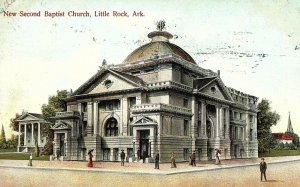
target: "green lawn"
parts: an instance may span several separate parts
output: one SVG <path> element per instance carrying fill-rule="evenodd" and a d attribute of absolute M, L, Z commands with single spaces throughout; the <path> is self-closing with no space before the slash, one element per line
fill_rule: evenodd
<path fill-rule="evenodd" d="M 30 154 L 31 153 L 9 153 L 7 154 L 0 154 L 0 159 L 18 160 L 29 160 Z M 49 155 L 40 155 L 39 157 L 35 157 L 35 154 L 31 154 L 33 155 L 33 160 L 49 160 Z"/>
<path fill-rule="evenodd" d="M 269 155 L 269 152 L 259 154 L 259 157 L 270 157 L 285 156 L 291 156 L 300 155 L 300 150 L 271 150 Z"/>
<path fill-rule="evenodd" d="M 1 149 L 0 147 L 0 153 L 3 152 L 17 152 L 17 148 L 13 148 Z"/>

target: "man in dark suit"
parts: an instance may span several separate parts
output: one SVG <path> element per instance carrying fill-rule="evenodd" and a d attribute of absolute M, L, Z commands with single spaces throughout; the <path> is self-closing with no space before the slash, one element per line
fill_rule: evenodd
<path fill-rule="evenodd" d="M 121 158 L 121 166 L 124 166 L 125 154 L 123 149 L 122 148 L 120 156 Z"/>
<path fill-rule="evenodd" d="M 191 156 L 191 164 L 192 166 L 196 166 L 196 159 L 195 152 L 194 150 Z"/>
<path fill-rule="evenodd" d="M 159 169 L 159 154 L 157 153 L 155 157 L 155 168 L 153 169 Z"/>
<path fill-rule="evenodd" d="M 265 182 L 266 180 L 267 182 L 266 175 L 267 165 L 265 161 L 264 162 L 264 158 L 261 158 L 260 166 L 261 178 L 261 182 L 264 175 Z"/>

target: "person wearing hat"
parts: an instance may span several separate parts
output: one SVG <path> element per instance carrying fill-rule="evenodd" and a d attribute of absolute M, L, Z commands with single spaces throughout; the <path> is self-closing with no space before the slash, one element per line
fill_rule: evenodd
<path fill-rule="evenodd" d="M 266 175 L 267 165 L 265 161 L 264 162 L 264 158 L 261 158 L 260 166 L 261 178 L 261 182 L 264 175 L 265 182 L 266 180 L 267 182 Z"/>
<path fill-rule="evenodd" d="M 196 166 L 196 159 L 195 152 L 194 150 L 191 156 L 191 164 L 192 166 Z"/>
<path fill-rule="evenodd" d="M 120 154 L 121 160 L 121 166 L 124 166 L 125 154 L 123 149 L 122 149 Z"/>

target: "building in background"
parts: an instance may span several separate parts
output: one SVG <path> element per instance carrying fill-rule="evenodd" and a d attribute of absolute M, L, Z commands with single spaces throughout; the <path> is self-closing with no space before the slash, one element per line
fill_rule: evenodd
<path fill-rule="evenodd" d="M 293 129 L 290 117 L 290 113 L 289 111 L 289 115 L 287 129 L 285 133 L 272 133 L 272 137 L 280 141 L 279 142 L 279 143 L 290 144 L 294 143 L 293 142 L 293 136 L 295 135 Z M 299 143 L 299 140 L 298 141 Z"/>
<path fill-rule="evenodd" d="M 37 144 L 42 150 L 45 145 L 47 141 L 46 137 L 47 137 L 45 130 L 46 126 L 50 126 L 51 124 L 50 122 L 46 121 L 42 115 L 42 114 L 31 113 L 27 112 L 23 112 L 22 115 L 17 118 L 16 121 L 17 122 L 19 127 L 17 152 L 28 152 L 33 151 L 36 145 Z"/>
<path fill-rule="evenodd" d="M 175 153 L 177 161 L 187 161 L 192 151 L 196 151 L 197 160 L 205 160 L 214 159 L 216 149 L 221 150 L 221 159 L 258 157 L 257 128 L 257 97 L 239 91 L 225 86 L 220 76 L 220 72 L 216 73 L 210 70 L 201 68 L 188 53 L 168 40 L 173 37 L 169 32 L 163 31 L 165 22 L 159 22 L 158 30 L 147 34 L 152 41 L 134 50 L 120 65 L 106 65 L 105 60 L 98 71 L 88 80 L 74 92 L 69 95 L 65 100 L 67 104 L 67 111 L 56 113 L 54 129 L 54 153 L 62 155 L 64 160 L 85 160 L 89 149 L 94 149 L 94 160 L 100 161 L 115 161 L 120 160 L 120 152 L 123 148 L 128 159 L 133 160 L 138 157 L 151 161 L 156 153 L 159 153 L 161 162 L 170 162 L 171 152 Z"/>

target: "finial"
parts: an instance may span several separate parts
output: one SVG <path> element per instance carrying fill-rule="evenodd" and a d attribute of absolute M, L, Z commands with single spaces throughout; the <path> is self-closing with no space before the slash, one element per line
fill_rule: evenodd
<path fill-rule="evenodd" d="M 157 27 L 157 30 L 161 31 L 165 29 L 165 21 L 163 20 L 161 20 L 156 23 Z"/>
<path fill-rule="evenodd" d="M 103 58 L 102 66 L 106 66 L 107 64 L 106 60 L 104 59 Z"/>

